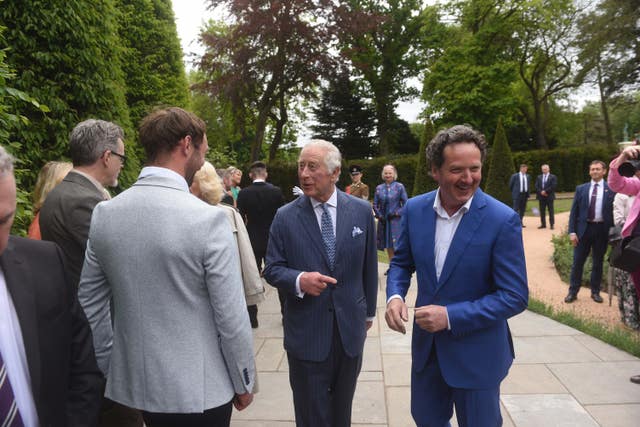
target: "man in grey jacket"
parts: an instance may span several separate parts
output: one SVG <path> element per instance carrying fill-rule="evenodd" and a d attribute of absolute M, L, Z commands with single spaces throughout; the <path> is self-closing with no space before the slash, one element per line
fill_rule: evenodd
<path fill-rule="evenodd" d="M 243 294 L 241 272 L 230 226 L 221 210 L 200 200 L 188 192 L 195 172 L 202 166 L 208 148 L 204 122 L 193 114 L 179 108 L 170 108 L 151 113 L 141 123 L 139 139 L 149 159 L 133 186 L 110 201 L 99 204 L 94 211 L 79 289 L 79 298 L 92 327 L 98 364 L 107 377 L 106 396 L 115 401 L 142 410 L 145 423 L 149 427 L 165 425 L 196 426 L 229 426 L 232 404 L 241 411 L 252 402 L 255 373 L 251 330 Z"/>

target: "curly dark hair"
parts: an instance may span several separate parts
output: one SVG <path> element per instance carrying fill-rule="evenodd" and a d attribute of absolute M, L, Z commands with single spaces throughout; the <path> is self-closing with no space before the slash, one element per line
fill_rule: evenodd
<path fill-rule="evenodd" d="M 440 168 L 444 162 L 443 152 L 446 146 L 459 143 L 474 143 L 480 151 L 481 155 L 481 160 L 483 163 L 486 156 L 487 146 L 484 135 L 467 125 L 457 125 L 446 129 L 442 130 L 437 133 L 435 137 L 431 140 L 426 149 L 426 154 L 427 160 L 431 167 Z"/>

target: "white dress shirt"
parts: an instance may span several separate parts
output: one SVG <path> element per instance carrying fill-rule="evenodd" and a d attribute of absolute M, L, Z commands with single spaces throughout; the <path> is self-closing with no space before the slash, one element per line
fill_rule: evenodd
<path fill-rule="evenodd" d="M 5 278 L 2 270 L 0 267 L 0 351 L 7 370 L 7 374 L 12 388 L 17 407 L 24 423 L 25 427 L 37 427 L 39 423 L 31 388 L 31 382 L 21 329 L 15 308 L 7 288 Z"/>
<path fill-rule="evenodd" d="M 142 169 L 138 177 L 139 180 L 148 176 L 158 176 L 167 178 L 172 180 L 179 184 L 183 191 L 190 192 L 189 186 L 186 181 L 184 177 L 176 172 L 170 169 L 161 167 L 153 166 L 147 166 Z"/>
<path fill-rule="evenodd" d="M 598 184 L 595 210 L 595 216 L 593 220 L 595 222 L 604 222 L 603 216 L 602 209 L 603 204 L 604 188 L 604 180 L 600 180 L 597 184 Z M 591 180 L 591 184 L 590 184 L 588 196 L 589 196 L 589 205 L 590 203 L 591 197 L 594 187 L 595 181 Z"/>

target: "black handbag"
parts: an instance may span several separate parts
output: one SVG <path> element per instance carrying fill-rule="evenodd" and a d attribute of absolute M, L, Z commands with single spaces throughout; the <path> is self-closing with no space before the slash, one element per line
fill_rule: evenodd
<path fill-rule="evenodd" d="M 613 246 L 610 257 L 610 264 L 614 267 L 629 272 L 633 272 L 640 269 L 640 236 L 627 236 L 618 244 Z"/>

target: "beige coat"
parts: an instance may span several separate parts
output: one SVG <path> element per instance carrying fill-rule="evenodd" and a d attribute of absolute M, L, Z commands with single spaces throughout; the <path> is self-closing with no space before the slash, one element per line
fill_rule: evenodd
<path fill-rule="evenodd" d="M 254 305 L 262 302 L 265 298 L 264 294 L 265 288 L 256 263 L 255 258 L 246 227 L 239 212 L 231 206 L 222 203 L 217 205 L 223 210 L 229 220 L 238 247 L 245 297 L 247 305 Z"/>

